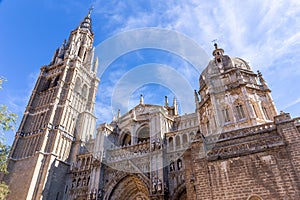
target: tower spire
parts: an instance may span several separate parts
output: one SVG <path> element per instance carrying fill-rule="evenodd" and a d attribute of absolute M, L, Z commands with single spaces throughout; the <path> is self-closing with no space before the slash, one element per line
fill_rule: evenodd
<path fill-rule="evenodd" d="M 84 18 L 79 27 L 83 29 L 88 29 L 92 34 L 91 22 L 91 18 L 90 18 L 92 10 L 93 10 L 93 6 L 92 5 L 89 9 L 87 16 L 85 17 Z"/>

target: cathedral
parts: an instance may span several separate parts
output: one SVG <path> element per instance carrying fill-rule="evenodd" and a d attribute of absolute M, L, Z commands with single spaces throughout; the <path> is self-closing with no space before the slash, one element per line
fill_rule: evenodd
<path fill-rule="evenodd" d="M 141 94 L 139 104 L 123 115 L 119 112 L 115 119 L 110 123 L 96 124 L 96 117 L 94 111 L 97 90 L 100 80 L 97 76 L 98 58 L 94 58 L 93 34 L 90 12 L 55 53 L 49 65 L 42 66 L 15 138 L 8 160 L 8 174 L 3 177 L 10 189 L 9 200 L 136 200 L 209 200 L 222 199 L 231 200 L 236 199 L 243 200 L 300 199 L 300 118 L 293 118 L 287 113 L 277 111 L 271 96 L 271 91 L 261 73 L 253 71 L 247 62 L 240 58 L 230 57 L 216 44 L 210 61 L 199 77 L 199 90 L 194 90 L 195 113 L 179 115 L 176 97 L 170 101 L 166 95 L 164 105 L 155 105 L 145 104 Z"/>

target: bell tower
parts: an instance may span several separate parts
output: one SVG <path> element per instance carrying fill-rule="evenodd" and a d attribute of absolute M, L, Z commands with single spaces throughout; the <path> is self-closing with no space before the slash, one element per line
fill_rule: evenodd
<path fill-rule="evenodd" d="M 41 67 L 40 73 L 23 116 L 22 121 L 16 135 L 9 157 L 8 169 L 10 173 L 7 175 L 6 180 L 8 182 L 11 192 L 7 199 L 62 199 L 66 190 L 65 185 L 66 174 L 73 156 L 76 152 L 81 151 L 81 147 L 84 142 L 91 137 L 96 126 L 96 119 L 94 112 L 95 97 L 99 81 L 97 74 L 98 61 L 94 57 L 94 50 L 93 45 L 94 35 L 91 24 L 90 11 L 77 28 L 71 32 L 68 41 L 64 41 L 60 48 L 56 50 L 50 64 Z"/>

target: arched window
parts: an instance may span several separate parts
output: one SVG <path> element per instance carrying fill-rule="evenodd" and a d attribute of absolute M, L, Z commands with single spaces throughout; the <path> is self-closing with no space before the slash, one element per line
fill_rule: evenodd
<path fill-rule="evenodd" d="M 122 146 L 126 145 L 130 145 L 131 143 L 131 136 L 130 132 L 127 132 L 124 136 L 121 144 Z"/>
<path fill-rule="evenodd" d="M 270 120 L 270 118 L 269 113 L 267 109 L 263 104 L 262 109 L 262 110 L 264 114 L 266 120 Z"/>
<path fill-rule="evenodd" d="M 187 135 L 185 134 L 182 135 L 183 145 L 186 146 L 188 145 L 188 142 Z"/>
<path fill-rule="evenodd" d="M 236 108 L 236 112 L 237 120 L 240 120 L 245 118 L 246 117 L 245 114 L 244 109 L 242 104 L 238 103 L 235 107 Z"/>
<path fill-rule="evenodd" d="M 75 89 L 74 90 L 79 93 L 81 92 L 81 88 L 80 90 L 81 86 L 81 81 L 79 77 L 77 77 L 76 80 L 75 85 Z"/>
<path fill-rule="evenodd" d="M 174 161 L 171 161 L 170 166 L 170 171 L 175 171 L 175 166 Z"/>
<path fill-rule="evenodd" d="M 253 110 L 256 118 L 260 117 L 259 116 L 259 115 L 257 111 L 255 103 L 251 103 L 252 107 Z"/>
<path fill-rule="evenodd" d="M 183 160 L 179 159 L 177 161 L 177 168 L 178 170 L 182 169 L 182 161 Z"/>
<path fill-rule="evenodd" d="M 172 150 L 174 145 L 173 142 L 173 137 L 169 137 L 168 141 L 168 145 L 171 150 Z"/>
<path fill-rule="evenodd" d="M 146 140 L 150 139 L 150 131 L 148 126 L 145 126 L 143 127 L 139 130 L 137 135 L 138 139 L 138 142 L 148 141 Z"/>
<path fill-rule="evenodd" d="M 227 106 L 223 108 L 222 111 L 222 115 L 224 123 L 230 122 L 231 121 L 229 113 L 229 110 Z"/>
<path fill-rule="evenodd" d="M 175 143 L 177 149 L 178 148 L 180 147 L 180 138 L 178 134 L 175 139 Z"/>
<path fill-rule="evenodd" d="M 81 93 L 84 98 L 87 98 L 88 89 L 86 84 L 84 84 L 82 88 L 82 93 Z"/>

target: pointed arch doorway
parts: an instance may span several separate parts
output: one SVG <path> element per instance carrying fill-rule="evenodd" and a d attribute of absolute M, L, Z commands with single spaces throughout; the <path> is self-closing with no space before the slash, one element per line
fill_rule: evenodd
<path fill-rule="evenodd" d="M 149 195 L 149 191 L 145 183 L 140 179 L 136 176 L 132 175 L 125 177 L 118 182 L 114 187 L 108 199 L 111 200 L 150 200 Z"/>

